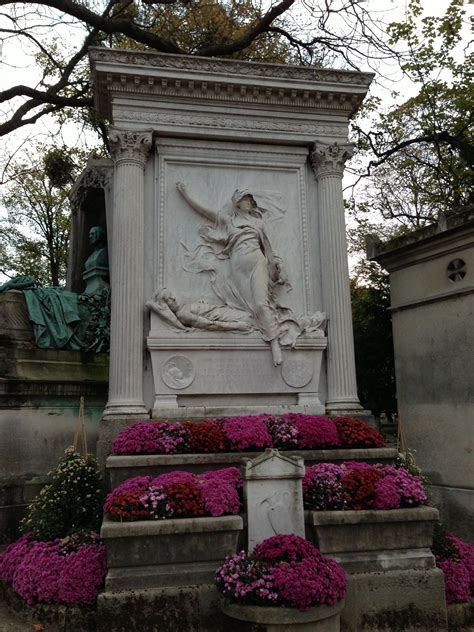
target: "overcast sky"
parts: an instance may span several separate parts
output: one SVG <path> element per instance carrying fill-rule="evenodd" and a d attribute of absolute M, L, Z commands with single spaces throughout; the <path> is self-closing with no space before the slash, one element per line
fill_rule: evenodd
<path fill-rule="evenodd" d="M 0 63 L 0 91 L 17 84 L 35 86 L 40 79 L 40 75 L 31 56 L 32 48 L 24 39 L 12 38 L 3 42 Z M 417 93 L 417 86 L 402 76 L 399 68 L 387 62 L 378 62 L 378 77 L 370 91 L 383 99 L 383 107 L 387 108 L 393 103 L 392 90 L 400 92 L 399 103 Z M 6 157 L 17 151 L 17 156 L 26 151 L 31 154 L 31 149 L 35 143 L 49 137 L 51 122 L 48 118 L 42 118 L 33 126 L 26 126 L 2 140 L 0 155 L 0 182 L 2 177 L 2 172 Z M 403 20 L 406 10 L 407 0 L 368 0 L 366 8 L 386 23 Z M 97 142 L 95 135 L 85 139 L 76 125 L 68 125 L 63 128 L 60 136 L 55 139 L 55 144 L 81 145 L 85 142 L 91 146 Z M 450 0 L 423 0 L 422 5 L 427 13 L 433 15 L 443 15 Z M 63 24 L 61 37 L 70 44 L 81 43 L 83 33 L 80 29 Z M 0 14 L 0 25 L 11 27 Z M 44 37 L 49 38 L 50 34 L 49 29 L 44 29 Z M 6 112 L 7 104 L 2 104 L 4 116 Z M 360 70 L 375 70 L 367 66 Z M 351 179 L 346 178 L 345 183 L 350 185 Z M 1 108 L 0 117 L 3 118 Z"/>

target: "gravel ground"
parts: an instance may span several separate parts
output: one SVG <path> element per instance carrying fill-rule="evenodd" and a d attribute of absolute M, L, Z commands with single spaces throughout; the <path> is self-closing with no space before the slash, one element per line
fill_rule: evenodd
<path fill-rule="evenodd" d="M 35 627 L 33 624 L 24 622 L 18 616 L 8 612 L 6 604 L 2 601 L 0 601 L 0 632 L 35 632 L 35 630 L 47 632 L 45 627 Z"/>

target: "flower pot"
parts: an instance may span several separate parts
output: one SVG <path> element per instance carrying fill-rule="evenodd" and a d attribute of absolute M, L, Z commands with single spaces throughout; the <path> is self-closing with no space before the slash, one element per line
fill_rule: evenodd
<path fill-rule="evenodd" d="M 252 624 L 257 624 L 267 632 L 340 632 L 340 613 L 344 606 L 344 599 L 332 606 L 322 605 L 303 611 L 290 608 L 278 607 L 270 607 L 236 604 L 225 601 L 221 606 L 222 611 L 229 617 Z"/>

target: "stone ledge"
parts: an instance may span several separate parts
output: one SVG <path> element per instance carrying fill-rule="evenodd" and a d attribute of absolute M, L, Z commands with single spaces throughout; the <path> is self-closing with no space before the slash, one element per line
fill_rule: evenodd
<path fill-rule="evenodd" d="M 105 516 L 101 529 L 101 538 L 122 538 L 148 536 L 152 535 L 156 536 L 168 534 L 200 533 L 207 532 L 215 532 L 231 530 L 243 530 L 243 518 L 238 515 L 232 515 L 229 516 L 168 519 L 157 521 L 150 520 L 146 521 L 139 521 L 123 522 L 113 521 L 109 518 Z"/>
<path fill-rule="evenodd" d="M 332 511 L 306 511 L 308 522 L 313 525 L 345 525 L 349 524 L 390 523 L 421 521 L 437 521 L 439 517 L 439 513 L 436 508 L 425 506 L 417 506 L 419 507 L 384 510 Z"/>
<path fill-rule="evenodd" d="M 233 452 L 206 454 L 147 455 L 109 456 L 106 460 L 106 470 L 109 474 L 112 489 L 129 478 L 140 475 L 156 475 L 178 469 L 184 469 L 196 473 L 219 468 L 233 466 L 239 467 L 243 460 L 254 458 L 263 451 L 253 452 Z M 285 456 L 300 457 L 304 459 L 306 466 L 322 462 L 335 462 L 359 460 L 389 464 L 394 462 L 398 453 L 396 448 L 365 448 L 361 449 L 307 450 L 285 450 L 280 453 Z"/>
<path fill-rule="evenodd" d="M 307 511 L 304 516 L 308 530 L 321 552 L 334 558 L 350 573 L 383 572 L 390 570 L 425 570 L 434 568 L 434 558 L 431 550 L 434 528 L 439 516 L 438 510 L 427 506 L 408 509 L 316 512 Z"/>

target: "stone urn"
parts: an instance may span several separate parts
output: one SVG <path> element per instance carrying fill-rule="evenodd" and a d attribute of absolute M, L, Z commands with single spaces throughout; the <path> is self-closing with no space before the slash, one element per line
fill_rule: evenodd
<path fill-rule="evenodd" d="M 304 611 L 291 608 L 279 607 L 268 607 L 230 603 L 224 600 L 221 605 L 222 612 L 231 618 L 246 622 L 249 625 L 242 629 L 252 630 L 254 624 L 259 630 L 263 629 L 267 632 L 340 632 L 340 614 L 344 606 L 344 598 L 332 606 L 324 605 L 315 606 Z"/>

